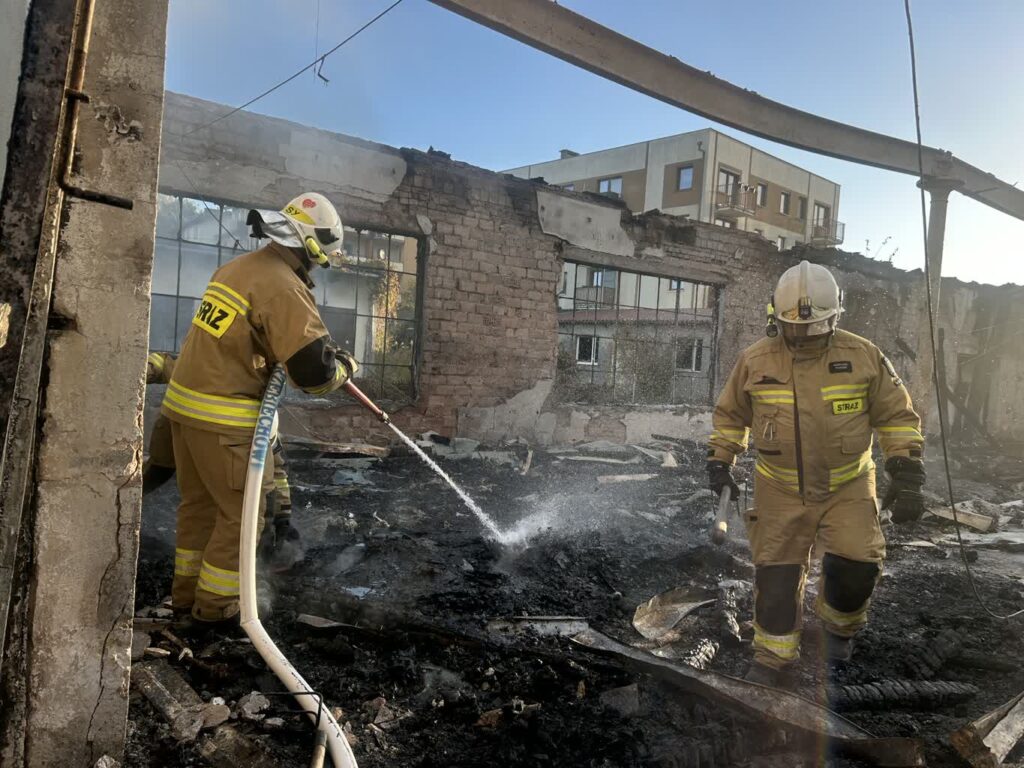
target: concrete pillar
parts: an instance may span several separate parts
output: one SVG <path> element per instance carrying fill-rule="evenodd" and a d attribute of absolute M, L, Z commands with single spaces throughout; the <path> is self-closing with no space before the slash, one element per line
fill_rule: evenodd
<path fill-rule="evenodd" d="M 141 505 L 142 411 L 162 108 L 167 1 L 136 3 L 129 0 L 98 1 L 84 85 L 91 101 L 82 105 L 77 144 L 79 162 L 74 185 L 133 199 L 135 209 L 128 211 L 65 196 L 59 222 L 55 267 L 46 343 L 45 370 L 34 469 L 35 496 L 25 522 L 31 542 L 27 594 L 21 612 L 24 660 L 21 668 L 4 667 L 4 675 L 24 675 L 24 714 L 20 722 L 5 722 L 5 747 L 13 743 L 9 733 L 21 725 L 21 743 L 4 751 L 4 765 L 86 768 L 106 753 L 120 760 L 125 736 L 135 573 Z M 61 196 L 51 183 L 51 202 L 59 208 Z M 68 46 L 66 36 L 52 45 Z"/>

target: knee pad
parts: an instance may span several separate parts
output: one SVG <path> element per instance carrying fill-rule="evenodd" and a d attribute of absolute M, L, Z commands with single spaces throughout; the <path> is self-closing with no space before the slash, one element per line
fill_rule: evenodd
<path fill-rule="evenodd" d="M 785 564 L 757 566 L 755 574 L 755 618 L 759 626 L 769 633 L 782 635 L 792 632 L 796 627 L 800 595 L 800 586 L 803 575 L 802 565 Z"/>
<path fill-rule="evenodd" d="M 857 611 L 869 600 L 880 572 L 879 563 L 857 561 L 827 552 L 822 561 L 823 583 L 823 596 L 827 604 L 836 610 L 846 613 Z"/>

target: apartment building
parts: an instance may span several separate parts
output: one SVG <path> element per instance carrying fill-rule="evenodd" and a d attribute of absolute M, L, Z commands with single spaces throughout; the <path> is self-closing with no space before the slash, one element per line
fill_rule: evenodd
<path fill-rule="evenodd" d="M 760 234 L 782 250 L 803 243 L 819 246 L 835 246 L 843 242 L 844 224 L 838 220 L 840 185 L 710 128 L 625 146 L 583 154 L 563 149 L 559 159 L 511 169 L 505 172 L 521 178 L 540 179 L 579 192 L 591 192 L 620 197 L 633 212 L 655 210 Z"/>

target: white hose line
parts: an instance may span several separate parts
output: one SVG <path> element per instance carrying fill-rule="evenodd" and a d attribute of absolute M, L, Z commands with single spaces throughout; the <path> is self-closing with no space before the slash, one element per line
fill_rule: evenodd
<path fill-rule="evenodd" d="M 267 634 L 259 619 L 256 598 L 256 557 L 262 477 L 267 456 L 271 445 L 276 413 L 285 383 L 285 373 L 282 366 L 277 365 L 272 372 L 260 408 L 260 412 L 252 443 L 244 492 L 239 559 L 240 603 L 241 625 L 260 655 L 275 674 L 294 696 L 315 724 L 320 711 L 319 730 L 326 735 L 329 752 L 334 768 L 357 768 L 357 762 L 344 733 L 325 702 L 320 705 L 311 688 Z"/>

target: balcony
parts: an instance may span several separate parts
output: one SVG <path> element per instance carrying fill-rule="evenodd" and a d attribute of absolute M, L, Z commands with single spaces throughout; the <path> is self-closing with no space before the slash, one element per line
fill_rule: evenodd
<path fill-rule="evenodd" d="M 747 188 L 737 184 L 719 186 L 715 193 L 715 216 L 724 219 L 736 219 L 741 217 L 755 215 L 755 190 Z"/>
<path fill-rule="evenodd" d="M 809 243 L 812 245 L 823 246 L 835 246 L 843 243 L 845 231 L 845 223 L 835 220 L 825 220 L 811 223 Z"/>

